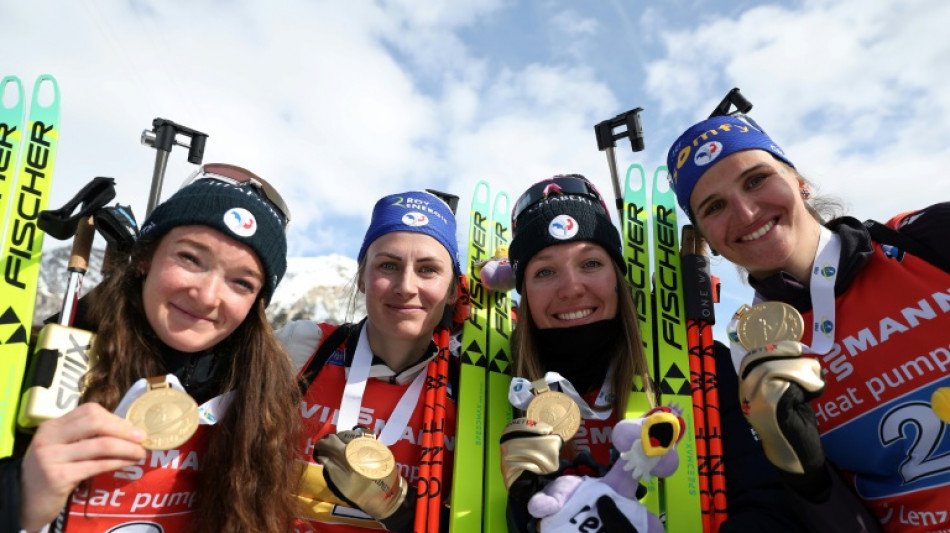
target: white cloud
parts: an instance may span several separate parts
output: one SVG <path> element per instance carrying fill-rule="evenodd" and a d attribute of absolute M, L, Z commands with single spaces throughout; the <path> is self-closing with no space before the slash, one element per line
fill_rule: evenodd
<path fill-rule="evenodd" d="M 604 158 L 596 149 L 592 125 L 627 109 L 643 105 L 647 151 L 632 155 L 624 141 L 617 145 L 620 163 L 660 164 L 672 139 L 691 122 L 705 115 L 730 87 L 739 86 L 755 105 L 754 115 L 823 191 L 845 197 L 859 215 L 880 217 L 948 196 L 950 185 L 941 176 L 947 153 L 950 39 L 941 24 L 950 18 L 950 8 L 935 0 L 899 2 L 815 1 L 744 7 L 681 2 L 637 7 L 621 2 L 581 5 L 554 0 L 539 5 L 522 2 L 349 2 L 282 0 L 271 3 L 137 2 L 13 2 L 3 8 L 0 31 L 20 47 L 4 58 L 4 74 L 18 74 L 28 85 L 41 71 L 56 74 L 63 94 L 63 121 L 52 205 L 60 204 L 94 175 L 117 177 L 120 199 L 143 214 L 155 153 L 138 144 L 138 134 L 160 115 L 210 134 L 205 159 L 242 163 L 275 183 L 289 201 L 295 217 L 290 232 L 291 254 L 354 253 L 375 198 L 401 189 L 435 187 L 460 194 L 464 213 L 475 181 L 486 178 L 515 196 L 528 184 L 554 173 L 576 171 L 592 177 L 605 193 L 610 191 Z M 170 157 L 165 196 L 192 170 L 180 148 Z M 527 40 L 524 27 L 550 33 Z"/>
<path fill-rule="evenodd" d="M 755 106 L 752 113 L 800 167 L 828 177 L 820 182 L 826 192 L 844 197 L 859 216 L 885 218 L 896 211 L 950 196 L 950 185 L 942 185 L 915 172 L 899 187 L 894 177 L 906 175 L 909 167 L 918 171 L 936 170 L 950 155 L 945 143 L 934 141 L 950 134 L 950 108 L 944 91 L 934 89 L 945 86 L 950 76 L 950 41 L 938 25 L 950 16 L 950 6 L 934 1 L 919 0 L 912 2 L 809 1 L 797 8 L 766 6 L 751 9 L 734 19 L 713 18 L 694 28 L 673 32 L 663 37 L 668 54 L 648 67 L 647 91 L 660 101 L 664 114 L 673 117 L 685 112 L 699 120 L 730 87 L 738 85 Z M 689 119 L 667 133 L 670 139 L 691 123 Z"/>

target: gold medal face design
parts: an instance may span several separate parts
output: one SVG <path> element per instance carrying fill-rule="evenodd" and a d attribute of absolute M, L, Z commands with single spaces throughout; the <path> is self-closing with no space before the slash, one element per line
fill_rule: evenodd
<path fill-rule="evenodd" d="M 198 426 L 198 405 L 188 394 L 168 386 L 153 388 L 154 383 L 150 382 L 148 391 L 134 401 L 126 414 L 126 418 L 136 426 L 145 431 L 147 436 L 143 444 L 146 449 L 155 450 L 168 450 L 181 446 L 194 434 Z"/>
<path fill-rule="evenodd" d="M 580 411 L 575 401 L 565 394 L 550 390 L 540 393 L 532 399 L 526 410 L 526 416 L 530 419 L 541 421 L 551 425 L 554 433 L 560 435 L 564 442 L 568 442 L 579 429 L 581 420 Z"/>
<path fill-rule="evenodd" d="M 366 478 L 374 480 L 384 479 L 392 473 L 395 467 L 394 456 L 388 447 L 371 436 L 365 436 L 351 440 L 346 446 L 344 453 L 346 461 L 352 470 Z"/>
<path fill-rule="evenodd" d="M 781 341 L 800 341 L 804 330 L 804 322 L 798 311 L 787 303 L 770 301 L 757 304 L 751 307 L 744 309 L 737 323 L 736 332 L 739 342 L 746 350 L 752 350 Z"/>

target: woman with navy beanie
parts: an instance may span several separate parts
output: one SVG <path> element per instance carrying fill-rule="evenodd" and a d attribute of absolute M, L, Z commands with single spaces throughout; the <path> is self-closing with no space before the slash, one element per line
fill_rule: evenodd
<path fill-rule="evenodd" d="M 295 502 L 288 490 L 300 478 L 296 460 L 299 441 L 299 392 L 291 363 L 266 319 L 265 309 L 286 268 L 286 227 L 290 214 L 279 194 L 259 176 L 239 166 L 215 163 L 202 165 L 182 188 L 157 207 L 144 222 L 127 261 L 100 284 L 91 299 L 86 323 L 77 326 L 95 333 L 79 406 L 58 418 L 41 423 L 23 459 L 0 466 L 0 530 L 87 532 L 116 531 L 184 531 L 285 532 L 291 529 Z M 83 352 L 79 345 L 66 356 L 74 368 Z"/>
<path fill-rule="evenodd" d="M 946 308 L 943 295 L 950 284 L 950 204 L 942 203 L 890 218 L 886 223 L 862 222 L 829 209 L 781 148 L 753 121 L 743 114 L 711 117 L 690 127 L 673 143 L 667 155 L 671 181 L 679 203 L 713 249 L 745 271 L 760 309 L 777 309 L 801 330 L 762 347 L 731 334 L 731 352 L 720 345 L 717 352 L 727 487 L 730 494 L 730 516 L 723 531 L 779 530 L 772 520 L 779 516 L 794 517 L 785 530 L 922 532 L 950 529 L 947 493 L 950 488 L 950 469 L 938 465 L 941 457 L 950 457 L 950 443 L 937 398 L 950 384 L 950 378 L 935 354 L 945 352 L 950 315 L 936 310 Z M 732 512 L 753 500 L 762 514 Z M 738 314 L 729 327 L 735 332 L 746 324 Z M 762 469 L 762 453 L 775 468 Z"/>
<path fill-rule="evenodd" d="M 629 407 L 635 404 L 645 412 L 656 405 L 639 332 L 635 303 L 624 279 L 625 271 L 620 234 L 611 221 L 608 207 L 594 184 L 579 174 L 556 175 L 530 186 L 516 201 L 512 215 L 512 235 L 509 258 L 519 296 L 518 322 L 513 339 L 513 378 L 508 398 L 517 410 L 524 413 L 538 392 L 546 388 L 566 394 L 577 407 L 581 425 L 575 436 L 562 436 L 542 420 L 518 418 L 505 428 L 501 444 L 502 469 L 509 495 L 508 514 L 509 531 L 532 531 L 538 522 L 527 513 L 527 501 L 549 482 L 561 475 L 603 476 L 617 457 L 610 438 L 595 437 L 610 434 L 615 423 L 625 418 Z M 647 531 L 647 527 L 662 528 L 658 520 L 648 525 L 646 516 L 634 511 L 638 503 L 605 497 L 582 502 L 605 531 Z M 644 384 L 635 401 L 631 389 L 635 381 Z"/>
<path fill-rule="evenodd" d="M 382 197 L 376 204 L 358 256 L 357 289 L 364 299 L 367 315 L 362 321 L 339 326 L 300 320 L 285 326 L 279 334 L 293 357 L 303 366 L 304 396 L 302 412 L 305 436 L 304 452 L 312 459 L 305 465 L 304 480 L 298 491 L 298 526 L 324 531 L 355 531 L 384 528 L 393 531 L 410 531 L 418 520 L 428 528 L 448 531 L 447 506 L 453 461 L 450 448 L 437 458 L 430 455 L 437 442 L 452 442 L 455 429 L 455 390 L 451 376 L 457 376 L 457 349 L 450 354 L 450 338 L 467 315 L 467 299 L 459 265 L 455 215 L 443 199 L 429 192 L 413 191 Z"/>

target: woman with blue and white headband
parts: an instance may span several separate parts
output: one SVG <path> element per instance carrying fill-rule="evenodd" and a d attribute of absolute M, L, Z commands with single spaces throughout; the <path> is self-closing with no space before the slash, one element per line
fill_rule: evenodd
<path fill-rule="evenodd" d="M 866 225 L 853 218 L 825 212 L 815 190 L 776 143 L 751 119 L 742 115 L 716 116 L 693 125 L 677 139 L 667 154 L 672 183 L 681 207 L 714 250 L 746 271 L 758 304 L 737 314 L 732 325 L 732 358 L 725 354 L 718 368 L 728 489 L 761 493 L 766 473 L 750 468 L 748 461 L 761 450 L 775 467 L 785 491 L 772 500 L 791 504 L 810 531 L 932 531 L 950 528 L 950 435 L 935 392 L 950 386 L 947 289 L 950 279 L 946 265 L 950 256 L 950 204 L 942 203 L 891 218 L 886 224 Z M 769 330 L 779 316 L 795 325 L 777 335 Z M 756 441 L 740 418 L 738 401 L 760 440 Z M 764 328 L 743 315 L 762 312 Z"/>

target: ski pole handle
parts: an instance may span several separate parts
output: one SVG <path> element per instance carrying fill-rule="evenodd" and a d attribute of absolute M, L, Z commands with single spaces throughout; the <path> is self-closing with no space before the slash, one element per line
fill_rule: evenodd
<path fill-rule="evenodd" d="M 65 326 L 72 326 L 79 299 L 83 277 L 88 268 L 88 263 L 95 234 L 95 226 L 91 215 L 81 218 L 73 240 L 68 267 L 69 276 L 61 310 L 59 324 Z"/>
<path fill-rule="evenodd" d="M 716 107 L 708 118 L 737 114 L 747 114 L 753 107 L 752 103 L 741 94 L 740 90 L 737 87 L 730 90 L 720 103 Z M 737 109 L 734 111 L 730 111 L 733 106 Z"/>
<path fill-rule="evenodd" d="M 645 147 L 643 139 L 642 126 L 639 115 L 643 109 L 638 107 L 629 111 L 619 114 L 613 118 L 602 121 L 594 127 L 599 151 L 606 151 L 615 197 L 615 202 L 621 221 L 623 217 L 623 192 L 620 185 L 615 152 L 616 140 L 626 137 L 630 139 L 632 152 L 642 151 Z M 615 129 L 621 126 L 626 126 L 626 130 L 614 134 Z"/>
<path fill-rule="evenodd" d="M 200 165 L 202 161 L 204 149 L 208 135 L 193 129 L 177 124 L 169 119 L 155 118 L 152 123 L 153 129 L 143 131 L 141 138 L 141 143 L 156 149 L 156 158 L 146 212 L 146 218 L 157 205 L 160 199 L 162 184 L 167 165 L 168 157 L 174 145 L 189 148 L 188 161 L 193 164 Z M 191 140 L 179 140 L 179 134 Z"/>

